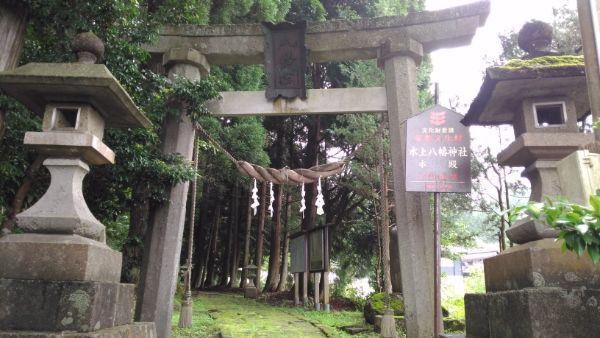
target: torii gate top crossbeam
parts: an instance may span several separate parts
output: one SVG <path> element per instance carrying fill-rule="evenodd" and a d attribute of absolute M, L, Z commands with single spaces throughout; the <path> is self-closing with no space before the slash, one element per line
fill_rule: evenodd
<path fill-rule="evenodd" d="M 430 52 L 439 48 L 459 46 L 469 44 L 478 27 L 484 24 L 490 10 L 490 3 L 486 0 L 462 6 L 436 11 L 418 12 L 402 17 L 386 17 L 352 20 L 338 20 L 307 23 L 306 46 L 310 52 L 309 61 L 319 62 L 368 59 L 376 59 L 378 48 L 387 41 L 392 41 L 399 36 L 410 38 L 422 43 L 424 52 Z M 264 35 L 260 24 L 241 24 L 239 25 L 213 25 L 207 26 L 189 25 L 164 27 L 156 44 L 145 47 L 148 51 L 158 58 L 171 48 L 189 47 L 197 50 L 204 55 L 209 63 L 214 65 L 237 64 L 263 64 Z"/>

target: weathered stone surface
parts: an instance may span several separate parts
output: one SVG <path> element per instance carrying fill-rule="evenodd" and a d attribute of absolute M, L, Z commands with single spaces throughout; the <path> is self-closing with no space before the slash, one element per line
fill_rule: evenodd
<path fill-rule="evenodd" d="M 18 226 L 27 232 L 59 234 L 76 234 L 105 243 L 105 228 L 92 214 L 85 201 L 82 190 L 83 177 L 89 172 L 89 166 L 80 160 L 72 158 L 51 158 L 44 161 L 45 165 L 51 173 L 51 184 L 45 194 L 31 207 L 16 216 Z"/>
<path fill-rule="evenodd" d="M 600 154 L 596 153 L 591 153 L 586 150 L 581 150 L 575 152 L 562 160 L 557 164 L 557 169 L 560 180 L 562 193 L 569 201 L 583 205 L 589 205 L 589 200 L 590 196 L 595 194 L 596 190 L 600 188 L 600 169 Z"/>
<path fill-rule="evenodd" d="M 542 239 L 555 238 L 559 235 L 559 231 L 539 222 L 529 218 L 525 218 L 514 223 L 506 232 L 509 239 L 516 244 L 522 244 Z"/>
<path fill-rule="evenodd" d="M 0 257 L 10 257 L 10 259 L 0 259 L 0 278 L 50 280 L 111 282 L 118 283 L 120 278 L 122 258 L 120 253 L 109 248 L 106 244 L 76 235 L 28 234 L 11 234 L 0 238 Z"/>
<path fill-rule="evenodd" d="M 93 64 L 104 57 L 105 47 L 103 41 L 96 36 L 93 32 L 83 32 L 78 34 L 73 38 L 72 43 L 72 47 L 73 51 L 77 54 L 79 63 Z"/>
<path fill-rule="evenodd" d="M 488 310 L 486 294 L 465 294 L 464 298 L 466 319 L 466 328 L 467 336 L 471 338 L 477 338 L 490 337 L 489 333 L 490 331 L 488 319 Z"/>
<path fill-rule="evenodd" d="M 210 72 L 210 65 L 206 59 L 207 58 L 197 50 L 192 48 L 184 48 L 180 47 L 178 48 L 172 48 L 166 52 L 163 56 L 163 66 L 169 68 L 178 64 L 188 64 L 193 66 L 199 70 L 201 76 L 207 76 Z"/>
<path fill-rule="evenodd" d="M 207 107 L 214 116 L 224 116 L 271 115 L 269 116 L 313 114 L 337 114 L 367 112 L 387 112 L 386 89 L 378 86 L 370 88 L 350 88 L 320 89 L 307 89 L 307 100 L 295 99 L 285 99 L 279 98 L 273 101 L 266 100 L 264 91 L 248 91 L 226 92 L 220 93 L 221 99 L 208 102 Z"/>
<path fill-rule="evenodd" d="M 567 96 L 548 96 L 544 97 L 527 98 L 522 101 L 521 110 L 515 113 L 513 120 L 513 125 L 515 138 L 525 133 L 535 134 L 542 133 L 549 133 L 553 134 L 560 133 L 578 133 L 579 129 L 577 123 L 578 116 L 574 100 Z M 534 107 L 538 106 L 549 105 L 550 104 L 554 105 L 559 104 L 563 106 L 563 124 L 549 127 L 540 126 L 537 121 L 536 114 Z"/>
<path fill-rule="evenodd" d="M 135 284 L 125 284 L 121 283 L 123 284 L 119 284 L 115 313 L 114 325 L 117 326 L 125 325 L 133 323 L 135 311 Z"/>
<path fill-rule="evenodd" d="M 569 67 L 539 67 L 535 69 L 511 70 L 506 70 L 499 67 L 488 68 L 485 79 L 477 96 L 474 100 L 463 120 L 466 125 L 487 125 L 512 124 L 516 112 L 515 107 L 521 107 L 523 100 L 527 98 L 557 96 L 569 96 L 573 99 L 579 118 L 589 110 L 589 103 L 586 88 L 586 78 L 583 64 Z"/>
<path fill-rule="evenodd" d="M 552 239 L 543 239 L 510 248 L 498 255 L 484 260 L 486 287 L 487 292 L 492 292 L 537 287 L 561 287 L 567 289 L 582 287 L 600 289 L 600 265 L 594 265 L 587 255 L 580 257 L 569 251 L 562 253 L 560 247 L 560 243 Z"/>
<path fill-rule="evenodd" d="M 556 133 L 531 133 L 527 132 L 519 136 L 505 149 L 498 154 L 498 160 L 501 165 L 516 166 L 528 166 L 537 160 L 556 161 L 560 160 L 577 150 L 593 141 L 593 136 L 589 134 L 555 132 Z"/>
<path fill-rule="evenodd" d="M 94 135 L 101 140 L 103 139 L 105 124 L 103 117 L 89 104 L 77 103 L 48 103 L 45 108 L 42 127 L 42 131 L 64 131 L 86 133 Z M 65 115 L 65 111 L 77 111 L 74 121 L 68 121 Z"/>
<path fill-rule="evenodd" d="M 586 72 L 587 84 L 587 88 L 593 120 L 600 120 L 600 95 L 597 94 L 600 87 L 600 72 L 598 48 L 599 40 L 597 36 L 597 24 L 598 12 L 592 8 L 598 8 L 598 1 L 577 0 L 579 26 L 581 33 Z M 600 143 L 600 132 L 595 132 L 596 143 Z"/>
<path fill-rule="evenodd" d="M 258 297 L 258 288 L 257 288 L 253 286 L 252 287 L 248 287 L 244 288 L 244 297 L 246 298 L 257 299 Z"/>
<path fill-rule="evenodd" d="M 402 288 L 405 302 L 407 337 L 430 337 L 434 335 L 433 276 L 433 251 L 427 243 L 433 243 L 433 234 L 428 195 L 423 193 L 406 192 L 405 181 L 405 151 L 403 147 L 406 143 L 405 121 L 409 117 L 419 112 L 418 104 L 416 62 L 410 56 L 395 56 L 385 60 L 386 89 L 388 104 L 388 113 L 391 145 L 396 150 L 391 152 L 394 188 L 395 208 L 397 224 L 398 250 L 402 272 Z"/>
<path fill-rule="evenodd" d="M 150 240 L 146 242 L 146 247 L 142 267 L 142 277 L 138 287 L 139 292 L 136 313 L 136 319 L 143 321 L 155 321 L 157 335 L 162 338 L 169 338 L 171 331 L 171 320 L 173 308 L 173 301 L 179 269 L 179 265 L 186 210 L 186 205 L 189 182 L 182 182 L 170 188 L 169 197 L 169 202 L 161 205 L 155 210 Z M 163 126 L 162 145 L 162 154 L 169 154 L 177 153 L 183 156 L 189 162 L 192 158 L 195 132 L 192 122 L 189 117 L 185 115 L 180 117 L 170 114 L 166 119 Z M 199 80 L 200 73 L 197 67 L 187 64 L 173 64 L 169 70 L 169 75 L 172 79 L 175 75 L 197 74 L 189 80 Z"/>
<path fill-rule="evenodd" d="M 148 127 L 152 124 L 137 107 L 129 95 L 104 65 L 98 64 L 53 63 L 31 63 L 0 74 L 0 88 L 8 95 L 12 96 L 33 111 L 41 115 L 49 102 L 89 102 L 104 118 L 107 126 L 120 128 L 131 127 Z"/>
<path fill-rule="evenodd" d="M 88 164 L 95 165 L 114 164 L 115 160 L 115 153 L 97 137 L 91 134 L 77 133 L 65 131 L 65 132 L 25 132 L 24 144 L 31 148 L 35 149 L 37 153 L 55 157 L 79 157 Z"/>
<path fill-rule="evenodd" d="M 583 287 L 569 290 L 558 288 L 539 288 L 481 294 L 475 294 L 465 295 L 465 303 L 467 320 L 466 335 L 474 338 L 491 337 L 578 338 L 596 337 L 600 331 L 600 323 L 597 319 L 600 314 L 600 309 L 598 301 L 600 297 L 600 290 L 594 289 L 587 289 Z"/>
<path fill-rule="evenodd" d="M 58 332 L 60 333 L 48 332 L 20 331 L 0 331 L 0 338 L 156 338 L 157 336 L 154 323 L 150 322 L 140 322 L 131 324 L 104 329 L 91 332 L 87 332 L 83 333 L 79 332 Z"/>
<path fill-rule="evenodd" d="M 489 2 L 481 1 L 473 4 L 431 12 L 418 12 L 400 17 L 387 17 L 353 20 L 337 20 L 325 22 L 313 22 L 307 24 L 306 47 L 310 50 L 309 62 L 318 62 L 366 59 L 373 59 L 377 57 L 379 47 L 388 40 L 401 36 L 406 36 L 420 42 L 427 53 L 437 49 L 464 45 L 469 43 L 473 37 L 477 28 L 484 24 L 490 9 Z M 189 47 L 194 48 L 207 57 L 209 64 L 258 64 L 263 62 L 264 40 L 261 25 L 251 24 L 244 25 L 172 26 L 164 27 L 156 44 L 145 48 L 154 54 L 162 54 L 174 47 Z"/>
<path fill-rule="evenodd" d="M 115 326 L 115 320 L 117 312 L 117 301 L 120 285 L 116 283 L 90 282 L 49 281 L 10 279 L 0 279 L 0 327 L 7 330 L 58 331 L 66 331 L 87 332 Z"/>

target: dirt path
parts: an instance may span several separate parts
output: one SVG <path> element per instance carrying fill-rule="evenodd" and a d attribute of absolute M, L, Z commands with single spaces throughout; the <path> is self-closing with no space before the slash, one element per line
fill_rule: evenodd
<path fill-rule="evenodd" d="M 327 337 L 323 331 L 308 321 L 280 308 L 258 303 L 253 300 L 246 299 L 241 295 L 235 294 L 213 293 L 203 292 L 198 294 L 223 337 L 231 338 L 254 337 L 284 337 L 288 338 L 297 337 Z"/>

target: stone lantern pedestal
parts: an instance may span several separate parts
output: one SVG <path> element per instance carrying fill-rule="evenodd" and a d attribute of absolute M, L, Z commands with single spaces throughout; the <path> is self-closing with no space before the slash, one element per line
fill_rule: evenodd
<path fill-rule="evenodd" d="M 486 294 L 465 294 L 466 337 L 596 337 L 600 331 L 600 266 L 595 266 L 586 255 L 579 258 L 571 252 L 562 252 L 556 239 L 557 231 L 533 220 L 527 219 L 513 225 L 507 232 L 509 239 L 518 245 L 484 261 Z M 561 180 L 558 169 L 560 161 L 572 153 L 593 142 L 593 136 L 579 132 L 577 122 L 589 110 L 583 61 L 573 64 L 566 63 L 552 66 L 536 65 L 535 59 L 524 62 L 521 67 L 512 65 L 488 68 L 485 80 L 465 119 L 466 124 L 489 125 L 510 124 L 514 127 L 515 141 L 498 155 L 500 165 L 525 168 L 522 174 L 532 183 L 530 201 L 540 202 L 549 197 L 563 196 L 563 187 L 569 185 L 569 178 Z M 538 29 L 530 23 L 528 29 Z"/>
<path fill-rule="evenodd" d="M 17 215 L 17 225 L 26 233 L 10 234 L 0 238 L 0 301 L 0 337 L 156 337 L 154 323 L 133 323 L 135 303 L 134 285 L 120 283 L 122 255 L 105 244 L 105 228 L 91 213 L 85 201 L 82 190 L 82 182 L 91 165 L 113 164 L 116 156 L 102 141 L 105 127 L 148 127 L 150 123 L 105 66 L 93 63 L 103 52 L 103 44 L 89 33 L 77 37 L 79 64 L 53 64 L 33 63 L 0 74 L 0 88 L 33 111 L 43 115 L 43 132 L 27 132 L 23 143 L 47 158 L 43 163 L 51 173 L 51 183 L 46 193 L 30 208 Z"/>
<path fill-rule="evenodd" d="M 254 279 L 256 278 L 258 267 L 254 265 L 251 264 L 243 268 L 246 269 L 246 276 L 247 280 L 246 284 L 244 288 L 244 297 L 247 298 L 257 299 L 259 294 L 259 290 L 258 290 L 257 286 L 254 285 Z"/>

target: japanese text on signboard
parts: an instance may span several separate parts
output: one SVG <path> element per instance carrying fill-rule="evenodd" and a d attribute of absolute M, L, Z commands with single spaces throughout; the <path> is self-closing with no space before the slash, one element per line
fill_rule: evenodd
<path fill-rule="evenodd" d="M 470 138 L 468 128 L 459 123 L 463 116 L 444 107 L 437 105 L 407 120 L 406 173 L 406 191 L 443 192 L 470 192 L 471 187 L 470 166 Z"/>

